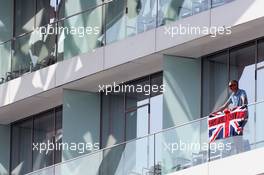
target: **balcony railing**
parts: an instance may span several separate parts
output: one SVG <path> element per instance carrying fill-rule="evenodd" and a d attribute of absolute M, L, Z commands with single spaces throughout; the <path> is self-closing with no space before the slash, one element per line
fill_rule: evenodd
<path fill-rule="evenodd" d="M 0 84 L 16 78 L 26 73 L 38 70 L 62 60 L 68 59 L 81 54 L 90 52 L 95 49 L 123 39 L 178 20 L 184 18 L 188 17 L 207 10 L 224 4 L 234 0 L 143 0 L 137 1 L 121 0 L 101 1 L 97 0 L 97 5 L 89 9 L 83 9 L 79 12 L 73 9 L 68 12 L 66 8 L 63 15 L 56 11 L 57 16 L 52 23 L 40 27 L 36 26 L 32 26 L 35 30 L 23 33 L 8 40 L 0 43 L 0 63 L 4 64 L 0 68 Z M 61 30 L 62 27 L 67 30 Z M 83 33 L 88 31 L 89 34 Z M 75 13 L 70 12 L 73 10 Z"/>
<path fill-rule="evenodd" d="M 209 144 L 207 117 L 198 119 L 185 124 L 167 129 L 154 134 L 139 138 L 107 148 L 54 165 L 35 172 L 30 173 L 27 175 L 113 175 L 161 175 L 171 173 L 207 162 L 252 150 L 264 146 L 264 130 L 263 126 L 264 120 L 264 102 L 255 103 L 248 106 L 248 112 L 249 116 L 247 124 L 245 125 L 243 135 L 239 136 L 231 137 L 213 142 Z"/>

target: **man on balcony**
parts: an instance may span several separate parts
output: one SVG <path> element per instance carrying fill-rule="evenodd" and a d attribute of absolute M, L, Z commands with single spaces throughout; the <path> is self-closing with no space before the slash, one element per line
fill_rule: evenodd
<path fill-rule="evenodd" d="M 216 112 L 222 111 L 229 107 L 229 105 L 232 105 L 231 108 L 232 109 L 239 106 L 243 106 L 248 104 L 247 94 L 246 94 L 245 90 L 239 89 L 239 84 L 237 80 L 231 80 L 229 83 L 229 87 L 232 93 L 231 95 L 225 104 L 219 108 Z"/>

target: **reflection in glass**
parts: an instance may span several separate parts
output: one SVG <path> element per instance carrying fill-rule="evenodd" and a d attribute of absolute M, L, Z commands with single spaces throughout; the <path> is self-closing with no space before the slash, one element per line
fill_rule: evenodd
<path fill-rule="evenodd" d="M 208 154 L 208 135 L 200 135 L 202 130 L 207 130 L 207 119 L 205 118 L 200 121 L 196 122 L 186 125 L 173 129 L 159 133 L 155 135 L 155 152 L 156 160 L 155 164 L 159 165 L 161 169 L 161 174 L 168 174 L 180 170 L 185 169 L 192 166 L 201 164 L 207 162 Z M 202 128 L 203 125 L 206 128 Z M 202 136 L 206 136 L 203 139 Z"/>
<path fill-rule="evenodd" d="M 32 33 L 19 38 L 17 38 L 14 42 L 14 50 L 12 60 L 12 73 L 11 77 L 14 78 L 15 78 L 25 73 L 30 71 L 30 66 L 34 60 L 37 60 L 37 57 L 33 55 L 34 47 L 33 49 L 34 36 Z"/>
<path fill-rule="evenodd" d="M 126 89 L 126 109 L 128 109 L 134 107 L 138 107 L 149 103 L 149 99 L 151 92 L 150 84 L 149 79 L 150 78 L 142 78 L 142 79 L 134 81 L 128 84 L 126 85 L 128 85 Z"/>
<path fill-rule="evenodd" d="M 108 44 L 125 38 L 131 36 L 147 31 L 147 30 L 155 28 L 156 24 L 156 14 L 157 8 L 156 1 L 150 0 L 113 0 L 113 1 L 105 5 L 106 17 L 106 44 Z"/>
<path fill-rule="evenodd" d="M 32 31 L 34 29 L 35 13 L 35 9 L 36 5 L 35 4 L 35 0 L 26 0 L 20 1 L 22 0 L 15 0 L 15 27 L 15 35 L 17 36 L 24 33 Z"/>
<path fill-rule="evenodd" d="M 91 9 L 93 9 L 98 6 L 102 4 L 103 1 L 101 0 L 88 0 L 90 1 L 84 0 L 77 0 L 79 1 L 73 0 L 58 0 L 59 16 L 61 18 L 67 17 L 75 14 L 78 13 Z"/>
<path fill-rule="evenodd" d="M 103 148 L 116 144 L 123 142 L 125 137 L 124 132 L 125 124 L 124 103 L 124 94 L 120 93 L 113 93 L 111 94 L 102 96 L 102 131 L 102 136 L 101 147 Z"/>
<path fill-rule="evenodd" d="M 209 9 L 209 1 L 207 0 L 176 0 L 178 1 L 172 0 L 158 0 L 159 4 L 158 15 L 158 24 L 159 26 L 168 24 L 177 20 L 188 17 L 193 15 L 204 11 Z"/>
<path fill-rule="evenodd" d="M 235 1 L 233 0 L 212 0 L 212 6 L 213 8 L 219 6 L 223 5 L 230 2 Z"/>
<path fill-rule="evenodd" d="M 48 151 L 48 153 L 44 152 L 40 153 L 40 151 L 33 148 L 33 142 L 35 146 L 36 145 L 42 143 L 48 144 L 48 140 L 50 143 L 54 143 L 54 141 L 59 142 L 62 136 L 61 134 L 62 124 L 62 107 L 57 108 L 53 109 L 28 118 L 30 119 L 19 121 L 11 125 L 12 133 L 11 140 L 12 138 L 11 153 L 11 168 L 12 174 L 23 175 L 32 171 L 36 170 L 61 162 L 61 149 L 55 152 L 51 150 Z M 51 171 L 47 169 L 47 173 Z"/>
<path fill-rule="evenodd" d="M 0 43 L 3 42 L 10 40 L 12 38 L 13 26 L 13 0 L 0 0 L 0 34 Z"/>
<path fill-rule="evenodd" d="M 6 42 L 8 43 L 1 44 L 0 47 L 0 84 L 4 83 L 6 80 L 6 74 L 11 71 L 11 42 Z"/>
<path fill-rule="evenodd" d="M 54 143 L 54 129 L 55 125 L 54 118 L 54 113 L 51 111 L 40 114 L 37 118 L 34 119 L 34 132 L 33 143 L 37 144 L 45 143 L 47 144 L 48 142 L 53 143 Z M 45 152 L 40 153 L 38 150 L 34 150 L 33 153 L 33 171 L 36 170 L 46 167 L 47 167 L 53 164 L 54 160 L 53 161 L 54 155 L 54 151 L 52 150 L 48 152 L 48 154 Z"/>
<path fill-rule="evenodd" d="M 31 71 L 37 70 L 48 66 L 54 64 L 56 61 L 56 38 L 55 34 L 51 33 L 44 33 L 44 31 L 43 29 L 45 28 L 46 31 L 52 30 L 52 28 L 55 28 L 56 24 L 52 25 L 48 25 L 44 27 L 42 28 L 43 32 L 42 30 L 43 33 L 41 33 L 41 30 L 38 30 L 34 31 L 34 39 L 33 43 L 34 45 L 33 50 L 33 54 L 31 57 Z"/>
<path fill-rule="evenodd" d="M 263 63 L 259 66 L 263 66 L 264 64 L 263 65 L 264 61 L 264 39 L 263 39 L 259 41 L 258 46 L 258 62 L 261 63 Z"/>
<path fill-rule="evenodd" d="M 43 25 L 49 24 L 55 21 L 56 15 L 56 11 L 57 7 L 56 2 L 58 0 L 38 0 L 37 2 L 36 0 L 37 5 L 36 18 L 36 27 L 45 26 Z"/>
<path fill-rule="evenodd" d="M 92 9 L 92 10 L 76 16 L 74 16 L 59 23 L 59 27 L 60 35 L 58 41 L 58 60 L 73 58 L 71 57 L 85 53 L 90 52 L 95 49 L 102 46 L 102 25 L 103 27 L 102 20 L 102 6 Z"/>
<path fill-rule="evenodd" d="M 21 175 L 23 175 L 27 173 L 32 171 L 32 143 L 33 125 L 33 121 L 34 120 L 30 119 L 20 123 L 14 124 L 12 127 L 12 145 L 11 170 L 12 174 Z"/>
<path fill-rule="evenodd" d="M 227 88 L 228 82 L 228 71 L 227 67 L 228 67 L 227 61 L 228 59 L 228 55 L 225 51 L 221 53 L 203 59 L 203 109 L 202 116 L 206 116 L 224 104 L 224 103 L 227 99 L 228 95 L 228 86 Z"/>
<path fill-rule="evenodd" d="M 130 112 L 126 113 L 126 132 L 125 130 L 126 136 L 126 140 L 130 140 L 148 135 L 149 131 L 149 120 L 148 109 L 148 105 L 143 107 L 142 107 Z"/>
<path fill-rule="evenodd" d="M 234 79 L 238 81 L 239 81 L 239 88 L 240 88 L 246 91 L 248 99 L 248 103 L 252 103 L 255 102 L 255 45 L 252 43 L 242 46 L 231 50 L 230 55 L 230 80 Z"/>

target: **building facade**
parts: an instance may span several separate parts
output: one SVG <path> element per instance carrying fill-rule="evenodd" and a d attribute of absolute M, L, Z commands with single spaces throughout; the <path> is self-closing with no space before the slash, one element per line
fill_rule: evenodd
<path fill-rule="evenodd" d="M 0 0 L 0 175 L 80 175 L 84 174 L 95 175 L 180 175 L 212 175 L 228 174 L 259 175 L 264 174 L 264 128 L 264 19 L 264 0 L 76 0 Z M 240 88 L 246 91 L 248 100 L 248 119 L 242 134 L 209 143 L 208 128 L 208 116 L 226 102 L 230 95 L 227 84 L 231 80 L 237 80 Z"/>

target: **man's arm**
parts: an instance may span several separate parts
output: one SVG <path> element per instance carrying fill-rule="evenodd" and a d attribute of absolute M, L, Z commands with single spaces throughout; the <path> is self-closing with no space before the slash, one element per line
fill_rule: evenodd
<path fill-rule="evenodd" d="M 242 105 L 243 106 L 248 104 L 248 102 L 247 95 L 245 91 L 244 90 L 241 97 Z"/>
<path fill-rule="evenodd" d="M 229 106 L 230 102 L 229 98 L 228 101 L 217 110 L 215 112 L 223 111 L 225 109 Z"/>

